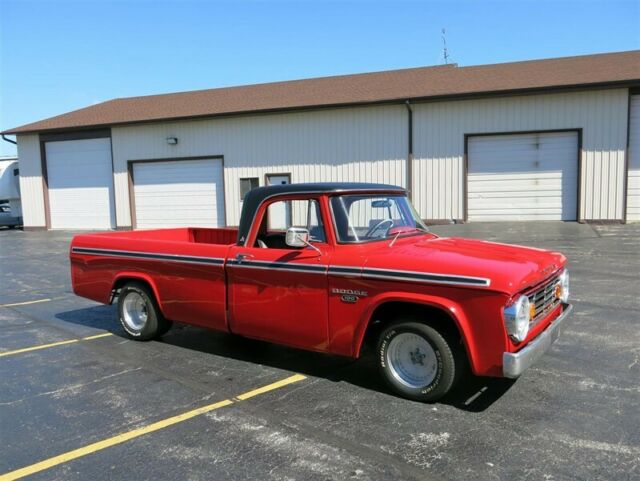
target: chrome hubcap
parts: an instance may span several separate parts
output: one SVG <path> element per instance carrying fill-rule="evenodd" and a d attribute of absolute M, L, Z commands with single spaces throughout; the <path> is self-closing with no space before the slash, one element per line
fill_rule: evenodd
<path fill-rule="evenodd" d="M 123 319 L 126 325 L 131 329 L 137 331 L 141 330 L 146 324 L 148 317 L 147 307 L 144 299 L 137 291 L 128 293 L 123 302 Z"/>
<path fill-rule="evenodd" d="M 434 350 L 428 342 L 420 335 L 413 333 L 402 333 L 397 335 L 390 341 L 387 352 L 387 362 L 394 377 L 403 384 L 411 388 L 422 388 L 427 386 L 432 383 L 436 376 L 438 367 L 436 355 Z"/>

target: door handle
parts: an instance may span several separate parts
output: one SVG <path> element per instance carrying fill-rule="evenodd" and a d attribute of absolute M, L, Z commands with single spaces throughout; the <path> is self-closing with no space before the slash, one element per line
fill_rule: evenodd
<path fill-rule="evenodd" d="M 242 263 L 245 260 L 253 258 L 254 256 L 250 254 L 240 253 L 236 255 L 236 260 L 238 263 Z"/>

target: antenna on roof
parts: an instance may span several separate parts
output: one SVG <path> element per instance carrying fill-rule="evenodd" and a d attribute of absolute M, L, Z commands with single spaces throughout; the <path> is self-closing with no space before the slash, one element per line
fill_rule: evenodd
<path fill-rule="evenodd" d="M 445 64 L 449 64 L 450 57 L 449 56 L 446 40 L 446 32 L 445 28 L 442 28 L 441 32 L 441 36 L 443 44 L 443 56 L 444 62 Z"/>

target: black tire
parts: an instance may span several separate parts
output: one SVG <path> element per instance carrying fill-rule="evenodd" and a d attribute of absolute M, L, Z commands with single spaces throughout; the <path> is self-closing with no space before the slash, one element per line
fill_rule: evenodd
<path fill-rule="evenodd" d="M 408 320 L 400 320 L 392 323 L 382 330 L 378 339 L 377 350 L 377 361 L 381 375 L 392 390 L 403 397 L 422 402 L 432 402 L 441 398 L 451 391 L 463 372 L 464 366 L 464 358 L 458 346 L 450 342 L 437 330 L 430 326 L 419 322 Z M 412 357 L 408 360 L 414 364 L 421 364 L 427 358 L 432 360 L 424 371 L 428 384 L 417 386 L 412 386 L 400 380 L 399 370 L 392 365 L 398 362 L 389 359 L 389 348 L 394 338 L 403 333 L 415 334 L 421 337 L 433 351 L 426 356 L 416 349 L 416 353 L 422 358 L 414 359 L 415 352 L 407 353 Z"/>
<path fill-rule="evenodd" d="M 170 328 L 172 324 L 169 320 L 165 319 L 159 308 L 152 291 L 144 283 L 132 281 L 121 288 L 118 298 L 118 314 L 120 323 L 128 336 L 135 340 L 146 341 L 159 337 L 166 333 Z M 146 320 L 142 321 L 140 326 L 136 326 L 131 322 L 126 322 L 125 303 L 130 296 L 134 296 L 142 302 L 145 310 Z"/>

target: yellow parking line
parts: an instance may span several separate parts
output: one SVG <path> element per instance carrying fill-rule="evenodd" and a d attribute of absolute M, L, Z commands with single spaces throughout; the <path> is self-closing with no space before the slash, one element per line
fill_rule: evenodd
<path fill-rule="evenodd" d="M 59 455 L 5 474 L 0 476 L 0 481 L 16 480 L 37 473 L 55 466 L 90 454 L 127 441 L 159 430 L 220 408 L 234 404 L 233 400 L 228 399 L 198 408 L 115 436 Z M 268 392 L 305 379 L 305 376 L 298 374 L 240 395 L 234 399 L 242 400 Z"/>
<path fill-rule="evenodd" d="M 113 334 L 109 332 L 105 333 L 99 334 L 98 335 L 94 335 L 82 338 L 81 340 L 87 341 L 85 340 L 91 340 L 105 337 L 112 336 Z"/>
<path fill-rule="evenodd" d="M 42 299 L 30 301 L 21 302 L 6 304 L 0 304 L 0 307 L 13 307 L 27 305 L 46 302 L 52 301 L 52 299 L 48 298 L 44 299 Z"/>
<path fill-rule="evenodd" d="M 285 386 L 299 381 L 305 379 L 305 376 L 298 374 L 290 377 L 282 380 L 259 388 L 242 394 L 238 395 L 235 399 L 243 401 L 250 398 Z"/>
<path fill-rule="evenodd" d="M 78 339 L 74 339 L 56 342 L 48 344 L 39 345 L 5 352 L 0 352 L 0 357 L 10 356 L 13 355 L 39 350 L 70 344 L 76 343 L 82 341 L 91 340 L 109 336 L 114 335 L 111 333 L 105 333 L 101 334 Z"/>

